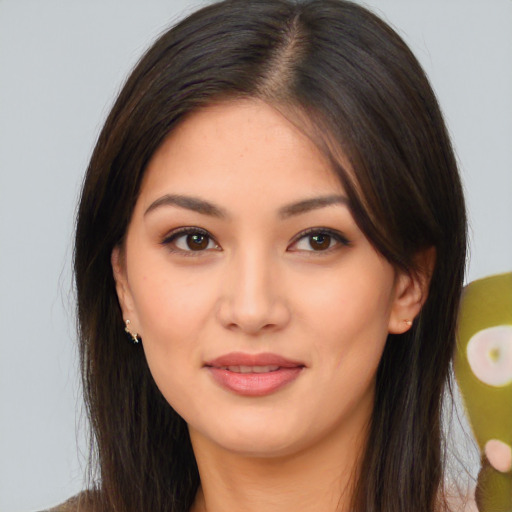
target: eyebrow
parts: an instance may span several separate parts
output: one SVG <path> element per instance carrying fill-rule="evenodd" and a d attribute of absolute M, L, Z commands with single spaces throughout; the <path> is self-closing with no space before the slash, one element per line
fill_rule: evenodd
<path fill-rule="evenodd" d="M 347 197 L 340 195 L 330 195 L 328 196 L 324 196 L 303 200 L 283 207 L 279 209 L 279 216 L 284 219 L 314 210 L 338 204 L 346 206 L 350 205 Z"/>
<path fill-rule="evenodd" d="M 202 199 L 196 197 L 179 195 L 173 195 L 167 194 L 154 201 L 146 210 L 144 214 L 145 215 L 158 208 L 164 206 L 175 206 L 213 217 L 222 218 L 228 217 L 227 212 L 211 203 Z"/>
<path fill-rule="evenodd" d="M 229 218 L 228 214 L 224 209 L 198 197 L 170 194 L 166 194 L 153 202 L 146 210 L 144 216 L 158 208 L 165 206 L 174 206 L 217 218 Z M 282 207 L 278 211 L 278 216 L 283 219 L 302 214 L 314 210 L 338 204 L 347 206 L 350 203 L 347 197 L 340 195 L 330 195 L 302 200 Z"/>

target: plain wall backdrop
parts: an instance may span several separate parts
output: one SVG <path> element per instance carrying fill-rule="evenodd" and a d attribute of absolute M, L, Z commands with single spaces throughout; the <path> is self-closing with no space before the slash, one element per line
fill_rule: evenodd
<path fill-rule="evenodd" d="M 84 439 L 80 419 L 82 407 L 79 384 L 71 272 L 72 242 L 75 208 L 82 177 L 101 125 L 124 78 L 148 45 L 163 29 L 201 4 L 195 0 L 0 0 L 0 511 L 27 512 L 57 504 L 82 488 Z M 424 66 L 437 93 L 454 142 L 465 187 L 471 225 L 471 256 L 468 280 L 512 269 L 512 0 L 375 0 L 366 3 L 399 31 Z"/>

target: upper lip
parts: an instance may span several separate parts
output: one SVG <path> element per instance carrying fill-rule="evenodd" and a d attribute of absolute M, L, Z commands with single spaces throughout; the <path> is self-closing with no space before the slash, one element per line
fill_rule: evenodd
<path fill-rule="evenodd" d="M 239 352 L 232 352 L 218 357 L 214 359 L 205 362 L 205 366 L 210 367 L 246 366 L 275 366 L 292 368 L 293 367 L 305 367 L 304 363 L 286 358 L 277 354 L 269 353 L 251 354 Z"/>

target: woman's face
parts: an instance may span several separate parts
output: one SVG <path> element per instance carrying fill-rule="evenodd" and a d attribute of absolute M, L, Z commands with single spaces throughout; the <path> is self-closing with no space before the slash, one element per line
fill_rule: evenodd
<path fill-rule="evenodd" d="M 245 100 L 211 106 L 191 115 L 168 137 L 149 162 L 123 248 L 114 250 L 113 265 L 124 318 L 130 320 L 132 330 L 139 333 L 151 373 L 166 400 L 187 422 L 193 436 L 234 452 L 263 456 L 285 455 L 305 448 L 329 437 L 354 436 L 361 432 L 371 413 L 376 370 L 389 332 L 403 332 L 418 309 L 411 305 L 414 285 L 409 277 L 398 273 L 374 249 L 353 220 L 343 188 L 319 150 L 289 121 L 264 102 Z"/>

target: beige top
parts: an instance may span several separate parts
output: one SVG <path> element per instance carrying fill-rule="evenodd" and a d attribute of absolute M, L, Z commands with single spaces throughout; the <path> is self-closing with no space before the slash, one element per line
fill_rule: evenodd
<path fill-rule="evenodd" d="M 95 493 L 94 491 L 84 491 L 56 507 L 42 511 L 40 512 L 93 512 L 93 497 Z M 474 500 L 474 496 L 472 493 L 462 498 L 460 494 L 453 494 L 451 497 L 447 495 L 447 504 L 451 512 L 478 512 L 476 504 Z"/>
<path fill-rule="evenodd" d="M 94 494 L 94 491 L 85 491 L 71 498 L 65 502 L 53 508 L 42 511 L 40 512 L 92 512 L 92 498 Z"/>

